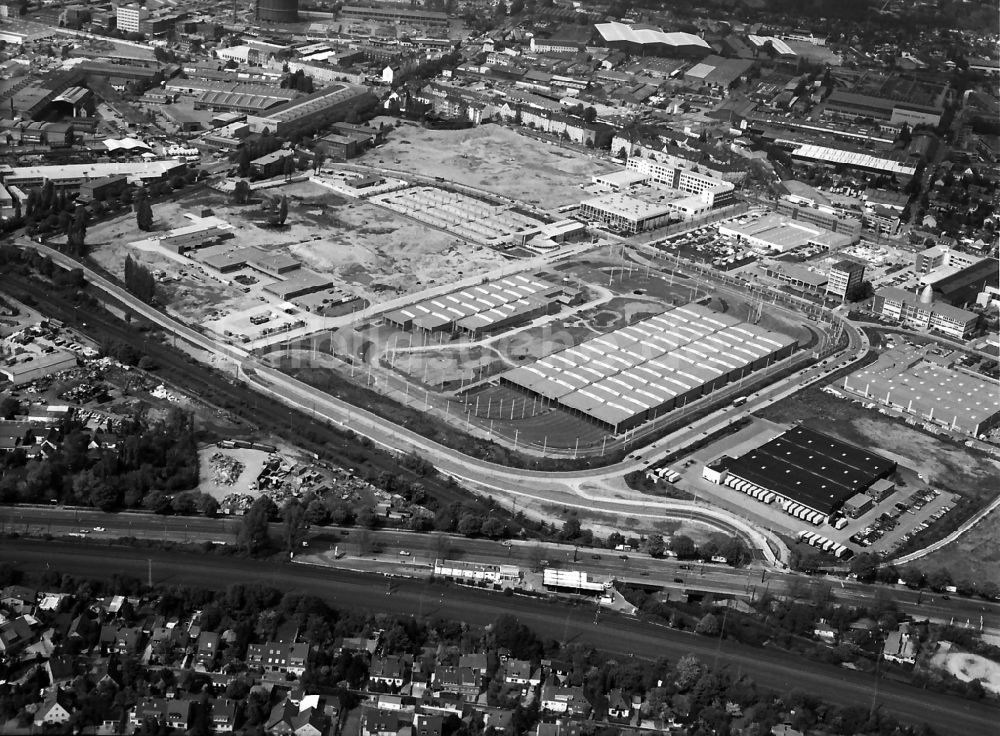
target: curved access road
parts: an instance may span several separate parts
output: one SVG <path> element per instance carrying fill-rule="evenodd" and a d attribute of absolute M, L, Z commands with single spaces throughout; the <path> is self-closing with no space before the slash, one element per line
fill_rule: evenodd
<path fill-rule="evenodd" d="M 730 641 L 705 638 L 609 612 L 596 613 L 592 604 L 568 605 L 549 600 L 513 597 L 404 578 L 384 578 L 385 584 L 374 584 L 371 575 L 287 563 L 154 551 L 5 539 L 0 542 L 1 557 L 34 574 L 49 570 L 86 578 L 128 575 L 145 581 L 151 570 L 154 583 L 188 585 L 218 591 L 223 580 L 228 584 L 261 583 L 283 590 L 315 594 L 335 606 L 423 618 L 444 616 L 478 626 L 491 623 L 500 612 L 514 614 L 543 638 L 590 645 L 614 656 L 668 657 L 672 661 L 687 654 L 752 676 L 761 687 L 781 693 L 797 688 L 819 694 L 825 701 L 842 705 L 876 705 L 889 710 L 904 722 L 929 725 L 941 734 L 993 734 L 1000 709 L 887 680 L 875 681 L 872 675 L 834 667 L 771 648 L 754 648 Z"/>

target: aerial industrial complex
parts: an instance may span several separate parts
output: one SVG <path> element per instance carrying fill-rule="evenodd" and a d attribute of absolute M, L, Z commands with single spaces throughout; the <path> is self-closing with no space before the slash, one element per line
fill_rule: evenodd
<path fill-rule="evenodd" d="M 616 435 L 686 405 L 795 352 L 796 340 L 693 303 L 676 308 L 549 355 L 535 363 L 505 372 L 500 381 L 595 423 Z"/>

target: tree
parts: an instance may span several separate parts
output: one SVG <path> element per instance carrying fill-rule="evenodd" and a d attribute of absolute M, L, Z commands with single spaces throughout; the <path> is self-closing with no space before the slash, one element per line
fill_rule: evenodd
<path fill-rule="evenodd" d="M 136 206 L 136 223 L 138 228 L 145 232 L 151 231 L 153 227 L 153 215 L 151 207 L 147 199 L 143 198 Z"/>
<path fill-rule="evenodd" d="M 478 535 L 482 531 L 483 519 L 482 515 L 472 512 L 466 512 L 461 515 L 458 522 L 457 531 L 464 536 L 470 537 Z"/>
<path fill-rule="evenodd" d="M 244 205 L 248 202 L 251 192 L 250 183 L 243 179 L 239 179 L 235 184 L 232 197 L 235 204 Z"/>
<path fill-rule="evenodd" d="M 675 535 L 671 541 L 671 550 L 676 554 L 679 559 L 690 559 L 695 557 L 698 551 L 694 541 L 686 535 Z"/>
<path fill-rule="evenodd" d="M 945 568 L 938 568 L 929 574 L 927 580 L 928 585 L 934 591 L 939 592 L 952 584 L 952 577 L 950 572 Z"/>
<path fill-rule="evenodd" d="M 282 173 L 286 180 L 288 180 L 292 178 L 295 172 L 295 160 L 293 155 L 287 155 L 282 162 Z"/>
<path fill-rule="evenodd" d="M 127 255 L 124 268 L 124 282 L 126 289 L 142 301 L 148 304 L 153 302 L 155 295 L 155 278 L 149 268 L 133 260 L 131 255 Z"/>
<path fill-rule="evenodd" d="M 561 532 L 560 537 L 565 540 L 571 541 L 579 538 L 581 534 L 581 523 L 578 518 L 574 516 L 565 521 Z"/>
<path fill-rule="evenodd" d="M 496 20 L 501 21 L 508 16 L 508 7 L 505 0 L 499 0 L 496 5 L 494 12 L 494 16 Z"/>
<path fill-rule="evenodd" d="M 249 554 L 255 554 L 267 548 L 269 544 L 268 525 L 274 510 L 274 503 L 266 495 L 257 498 L 243 517 L 237 537 L 237 545 Z"/>
<path fill-rule="evenodd" d="M 694 629 L 696 633 L 707 636 L 717 636 L 720 632 L 720 624 L 718 619 L 713 613 L 706 613 L 699 621 Z"/>
<path fill-rule="evenodd" d="M 312 167 L 315 173 L 319 173 L 324 163 L 324 157 L 322 151 L 318 145 L 313 154 Z"/>
<path fill-rule="evenodd" d="M 870 583 L 875 580 L 879 562 L 879 558 L 869 553 L 861 553 L 852 558 L 849 566 L 851 573 L 855 574 L 860 582 Z"/>
<path fill-rule="evenodd" d="M 654 534 L 649 536 L 647 543 L 647 550 L 649 555 L 654 558 L 662 558 L 665 552 L 665 545 L 662 535 Z"/>
<path fill-rule="evenodd" d="M 588 106 L 583 113 L 583 118 L 586 123 L 591 124 L 595 122 L 597 115 L 596 109 L 592 106 Z"/>
<path fill-rule="evenodd" d="M 485 536 L 492 539 L 497 539 L 506 535 L 507 531 L 507 525 L 500 519 L 491 515 L 483 521 L 480 533 Z"/>
<path fill-rule="evenodd" d="M 296 500 L 288 501 L 282 510 L 283 528 L 283 537 L 286 550 L 291 554 L 302 545 L 305 537 L 305 511 L 302 505 Z"/>
<path fill-rule="evenodd" d="M 0 419 L 11 420 L 20 410 L 20 405 L 18 401 L 12 397 L 8 396 L 0 397 Z"/>
<path fill-rule="evenodd" d="M 237 155 L 237 172 L 239 177 L 249 177 L 251 173 L 251 164 L 252 158 L 248 147 L 244 144 L 240 149 Z"/>

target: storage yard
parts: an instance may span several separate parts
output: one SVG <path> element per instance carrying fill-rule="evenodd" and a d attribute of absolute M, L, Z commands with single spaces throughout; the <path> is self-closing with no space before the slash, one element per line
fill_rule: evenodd
<path fill-rule="evenodd" d="M 521 240 L 525 234 L 536 230 L 544 225 L 543 221 L 517 211 L 510 205 L 492 203 L 461 194 L 434 187 L 426 186 L 409 188 L 370 197 L 369 201 L 472 242 L 484 245 L 496 246 Z"/>
<path fill-rule="evenodd" d="M 121 274 L 127 254 L 159 274 L 158 294 L 174 313 L 217 330 L 254 339 L 291 326 L 310 314 L 336 314 L 342 304 L 359 299 L 360 306 L 500 265 L 507 261 L 490 249 L 470 244 L 435 229 L 424 227 L 364 201 L 351 202 L 325 188 L 303 181 L 280 189 L 289 199 L 288 224 L 280 229 L 262 225 L 259 205 L 234 205 L 226 194 L 205 189 L 177 201 L 154 203 L 154 232 L 145 240 L 138 241 L 133 213 L 96 224 L 87 234 L 93 258 L 110 272 Z M 189 230 L 205 207 L 210 207 L 222 233 L 233 237 L 221 240 L 214 231 L 179 249 L 165 234 Z M 282 313 L 292 300 L 300 315 L 294 319 Z"/>

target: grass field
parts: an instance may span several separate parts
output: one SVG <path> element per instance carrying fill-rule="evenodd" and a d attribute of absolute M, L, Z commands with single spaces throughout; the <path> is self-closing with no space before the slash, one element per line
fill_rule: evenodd
<path fill-rule="evenodd" d="M 978 582 L 989 581 L 1000 585 L 1000 512 L 995 511 L 988 515 L 978 524 L 954 542 L 920 560 L 916 565 L 927 572 L 942 568 L 947 568 L 955 579 L 966 579 Z"/>
<path fill-rule="evenodd" d="M 591 176 L 610 171 L 614 168 L 607 163 L 574 150 L 547 144 L 498 125 L 488 125 L 457 131 L 435 131 L 403 124 L 391 133 L 387 142 L 365 157 L 364 162 L 371 165 L 378 159 L 387 167 L 438 177 L 531 203 L 547 209 L 580 201 L 582 193 L 579 184 L 589 183 Z"/>

